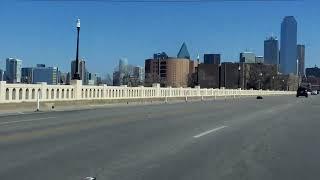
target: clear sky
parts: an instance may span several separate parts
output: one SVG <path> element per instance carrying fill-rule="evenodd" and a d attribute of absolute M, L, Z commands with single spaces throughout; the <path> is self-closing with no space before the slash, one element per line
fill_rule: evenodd
<path fill-rule="evenodd" d="M 239 53 L 247 49 L 254 52 L 258 55 L 263 55 L 263 42 L 267 36 L 273 34 L 280 38 L 280 23 L 285 15 L 294 15 L 298 23 L 298 43 L 306 44 L 306 67 L 313 66 L 319 64 L 320 44 L 320 25 L 319 21 L 320 15 L 320 3 L 316 1 L 223 1 L 208 0 L 197 2 L 117 2 L 111 2 L 107 0 L 87 1 L 61 1 L 57 0 L 47 1 L 32 1 L 22 0 L 17 2 L 1 1 L 0 6 L 0 67 L 4 65 L 5 57 L 15 57 L 23 60 L 23 66 L 33 66 L 38 63 L 44 63 L 50 66 L 58 66 L 63 72 L 70 71 L 70 60 L 75 59 L 76 31 L 76 19 L 81 17 L 80 48 L 80 57 L 86 58 L 89 71 L 104 74 L 112 72 L 120 57 L 126 57 L 130 64 L 143 66 L 146 58 L 152 57 L 153 53 L 164 51 L 170 56 L 176 56 L 182 43 L 186 42 L 192 58 L 196 57 L 198 53 L 222 53 L 222 61 L 238 61 Z"/>

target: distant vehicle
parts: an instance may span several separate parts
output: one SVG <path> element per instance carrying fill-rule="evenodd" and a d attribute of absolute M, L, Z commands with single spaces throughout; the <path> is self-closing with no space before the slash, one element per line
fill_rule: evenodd
<path fill-rule="evenodd" d="M 308 90 L 304 87 L 299 87 L 297 90 L 297 92 L 296 97 L 305 96 L 307 99 L 308 95 Z"/>
<path fill-rule="evenodd" d="M 311 95 L 317 95 L 318 94 L 317 90 L 313 90 L 311 93 Z"/>
<path fill-rule="evenodd" d="M 263 97 L 261 96 L 257 96 L 256 99 L 263 99 Z"/>

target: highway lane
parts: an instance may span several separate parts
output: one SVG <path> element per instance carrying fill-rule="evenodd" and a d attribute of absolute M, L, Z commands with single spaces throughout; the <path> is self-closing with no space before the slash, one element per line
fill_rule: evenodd
<path fill-rule="evenodd" d="M 318 130 L 320 126 L 319 117 L 320 97 L 314 96 L 310 98 L 297 98 L 290 96 L 283 97 L 266 97 L 262 101 L 251 98 L 245 98 L 238 101 L 215 101 L 137 106 L 100 108 L 87 110 L 43 113 L 2 117 L 0 119 L 0 179 L 80 179 L 86 176 L 95 176 L 99 179 L 266 179 L 313 179 L 319 175 L 317 169 L 320 163 L 318 156 L 320 145 Z"/>

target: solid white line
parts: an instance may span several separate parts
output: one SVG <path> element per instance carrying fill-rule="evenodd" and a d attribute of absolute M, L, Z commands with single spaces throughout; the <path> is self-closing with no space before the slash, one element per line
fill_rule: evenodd
<path fill-rule="evenodd" d="M 13 123 L 27 122 L 36 121 L 50 119 L 57 118 L 55 117 L 43 117 L 45 118 L 30 119 L 25 120 L 13 121 L 4 122 L 0 122 L 0 125 L 15 124 Z"/>
<path fill-rule="evenodd" d="M 222 129 L 228 127 L 226 126 L 221 126 L 216 128 L 215 128 L 211 130 L 206 131 L 197 135 L 193 136 L 194 138 L 198 138 L 204 136 L 208 134 Z"/>

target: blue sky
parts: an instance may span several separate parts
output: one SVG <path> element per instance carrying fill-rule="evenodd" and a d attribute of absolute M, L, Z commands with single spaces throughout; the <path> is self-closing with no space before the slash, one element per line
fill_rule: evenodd
<path fill-rule="evenodd" d="M 284 16 L 293 14 L 298 22 L 298 42 L 306 45 L 306 67 L 318 64 L 320 45 L 320 25 L 319 21 L 320 13 L 320 4 L 316 1 L 228 1 L 214 1 L 183 3 L 112 3 L 107 0 L 100 1 L 19 1 L 15 2 L 1 1 L 0 6 L 0 67 L 4 65 L 5 57 L 15 57 L 23 60 L 23 66 L 32 66 L 38 63 L 44 63 L 50 66 L 57 66 L 64 72 L 70 70 L 70 61 L 75 58 L 76 33 L 75 24 L 77 18 L 81 17 L 80 48 L 80 57 L 86 58 L 89 72 L 97 72 L 103 75 L 108 72 L 112 72 L 120 57 L 127 57 L 130 64 L 143 65 L 146 58 L 152 57 L 153 53 L 163 51 L 167 52 L 171 56 L 176 56 L 182 43 L 186 42 L 191 55 L 194 59 L 200 53 L 222 53 L 222 61 L 238 61 L 239 52 L 247 49 L 254 52 L 258 55 L 263 55 L 263 42 L 267 36 L 274 34 L 280 38 L 280 24 Z"/>

